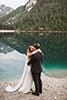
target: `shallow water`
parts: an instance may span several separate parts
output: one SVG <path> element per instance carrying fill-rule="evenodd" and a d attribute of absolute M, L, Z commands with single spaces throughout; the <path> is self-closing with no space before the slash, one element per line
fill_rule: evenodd
<path fill-rule="evenodd" d="M 67 64 L 60 62 L 57 63 L 53 62 L 54 63 L 50 62 L 52 63 L 44 62 L 43 67 L 44 73 L 49 76 L 52 77 L 66 77 L 67 75 Z"/>
<path fill-rule="evenodd" d="M 44 69 L 45 76 L 46 75 L 50 77 L 54 77 L 59 78 L 67 77 L 67 70 L 63 69 L 50 69 L 52 70 L 48 69 Z"/>

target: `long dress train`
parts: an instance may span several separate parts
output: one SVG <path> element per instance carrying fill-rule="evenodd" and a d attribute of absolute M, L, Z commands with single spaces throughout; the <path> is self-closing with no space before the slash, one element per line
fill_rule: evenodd
<path fill-rule="evenodd" d="M 30 90 L 32 86 L 33 82 L 32 76 L 31 73 L 30 66 L 27 65 L 27 57 L 26 59 L 26 63 L 25 64 L 24 71 L 18 84 L 14 87 L 13 87 L 9 85 L 4 89 L 8 92 L 11 92 L 20 91 L 24 93 L 28 93 Z"/>

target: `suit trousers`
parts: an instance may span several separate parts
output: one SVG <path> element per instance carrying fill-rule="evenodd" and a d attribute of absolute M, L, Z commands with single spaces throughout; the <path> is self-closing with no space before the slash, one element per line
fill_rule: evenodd
<path fill-rule="evenodd" d="M 39 73 L 32 73 L 32 75 L 35 87 L 35 92 L 39 94 L 40 93 L 42 93 L 42 85 L 41 76 L 41 72 Z"/>

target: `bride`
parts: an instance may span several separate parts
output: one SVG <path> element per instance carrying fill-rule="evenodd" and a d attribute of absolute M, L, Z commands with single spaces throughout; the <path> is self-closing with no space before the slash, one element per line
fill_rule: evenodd
<path fill-rule="evenodd" d="M 31 55 L 32 55 L 38 52 L 41 52 L 41 50 L 39 49 L 35 51 L 34 51 L 33 47 L 34 48 L 33 46 L 29 46 L 27 53 L 25 66 L 24 69 L 24 71 L 18 84 L 14 87 L 13 87 L 9 85 L 4 89 L 8 92 L 13 92 L 17 91 L 21 92 L 26 93 L 30 92 L 31 89 L 33 84 L 33 81 L 31 73 L 31 66 L 28 66 L 27 64 L 30 59 L 31 59 Z"/>

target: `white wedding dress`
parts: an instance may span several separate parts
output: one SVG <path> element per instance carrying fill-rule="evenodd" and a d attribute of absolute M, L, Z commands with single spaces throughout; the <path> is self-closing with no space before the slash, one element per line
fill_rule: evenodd
<path fill-rule="evenodd" d="M 13 87 L 9 85 L 4 89 L 8 92 L 13 92 L 18 91 L 19 92 L 26 93 L 30 92 L 30 90 L 33 84 L 33 81 L 30 68 L 31 68 L 31 67 L 27 65 L 27 60 L 28 62 L 27 58 L 26 56 L 26 61 L 24 69 L 24 71 L 18 84 L 14 87 Z"/>

